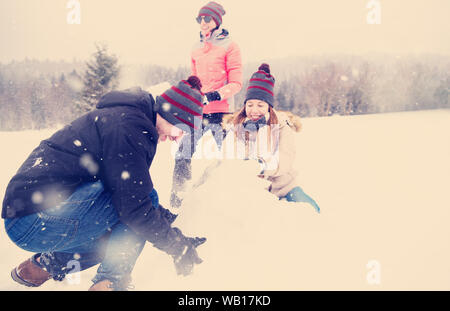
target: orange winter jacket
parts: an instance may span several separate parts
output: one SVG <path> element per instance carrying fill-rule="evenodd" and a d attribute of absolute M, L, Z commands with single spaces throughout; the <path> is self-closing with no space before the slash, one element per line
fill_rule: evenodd
<path fill-rule="evenodd" d="M 206 93 L 213 91 L 217 91 L 221 94 L 222 100 L 218 101 L 214 101 L 205 106 L 203 112 L 204 114 L 221 112 L 224 113 L 230 113 L 235 111 L 233 96 L 241 90 L 242 86 L 242 63 L 240 50 L 237 44 L 232 41 L 227 30 L 219 28 L 208 37 L 201 36 L 200 42 L 196 43 L 193 48 L 191 55 L 191 68 L 192 74 L 198 76 L 202 83 L 202 92 Z"/>

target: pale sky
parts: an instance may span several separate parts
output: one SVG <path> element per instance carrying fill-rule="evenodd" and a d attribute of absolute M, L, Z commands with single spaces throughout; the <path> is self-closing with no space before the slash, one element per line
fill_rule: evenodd
<path fill-rule="evenodd" d="M 370 0 L 218 0 L 226 10 L 223 25 L 240 46 L 244 62 L 257 61 L 295 55 L 330 53 L 359 54 L 369 52 L 408 53 L 429 53 L 450 54 L 450 0 L 379 0 L 381 11 L 381 25 L 367 24 L 367 16 L 370 11 L 366 6 Z M 199 27 L 195 20 L 200 7 L 209 1 L 202 0 L 80 0 L 81 24 L 68 24 L 67 16 L 71 10 L 65 7 L 70 0 L 0 0 L 0 37 L 1 41 L 0 62 L 30 58 L 57 60 L 87 59 L 95 51 L 94 42 L 106 42 L 113 53 L 120 57 L 120 63 L 151 63 L 169 66 L 188 65 L 191 47 L 198 38 Z"/>

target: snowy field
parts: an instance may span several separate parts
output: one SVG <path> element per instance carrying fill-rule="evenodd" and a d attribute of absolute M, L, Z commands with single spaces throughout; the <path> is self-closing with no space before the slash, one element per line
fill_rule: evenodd
<path fill-rule="evenodd" d="M 450 110 L 445 110 L 426 111 L 358 116 L 303 119 L 303 130 L 296 136 L 297 166 L 300 172 L 300 186 L 318 202 L 322 211 L 319 215 L 308 205 L 280 201 L 264 190 L 265 182 L 256 178 L 253 163 L 231 161 L 218 168 L 205 184 L 199 187 L 186 198 L 175 224 L 187 235 L 205 236 L 209 240 L 197 250 L 204 262 L 195 268 L 194 274 L 188 277 L 177 276 L 171 258 L 147 244 L 133 271 L 133 282 L 137 290 L 450 290 Z M 92 268 L 67 281 L 61 282 L 49 281 L 39 289 L 29 289 L 16 284 L 9 278 L 10 270 L 31 255 L 12 244 L 6 235 L 2 223 L 0 231 L 0 290 L 87 290 L 97 268 Z M 54 131 L 0 132 L 0 169 L 0 191 L 2 200 L 8 182 L 20 165 L 40 140 L 48 137 Z M 170 142 L 161 143 L 150 171 L 163 206 L 168 207 L 169 191 L 173 166 Z M 194 181 L 199 175 L 210 160 L 194 161 Z"/>

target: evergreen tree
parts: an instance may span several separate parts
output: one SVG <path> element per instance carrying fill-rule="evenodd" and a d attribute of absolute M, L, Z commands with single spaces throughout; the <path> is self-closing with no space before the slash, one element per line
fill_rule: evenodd
<path fill-rule="evenodd" d="M 3 94 L 5 89 L 5 84 L 2 72 L 0 71 L 0 98 Z M 0 69 L 1 70 L 1 67 Z"/>
<path fill-rule="evenodd" d="M 188 67 L 183 66 L 179 66 L 176 71 L 174 77 L 171 82 L 174 83 L 178 82 L 176 81 L 184 80 L 188 78 L 190 74 L 190 71 Z"/>
<path fill-rule="evenodd" d="M 450 88 L 450 77 L 445 78 L 447 79 L 442 79 L 439 86 L 435 90 L 433 95 L 436 105 L 437 108 L 450 108 L 449 94 Z"/>
<path fill-rule="evenodd" d="M 92 55 L 92 60 L 87 62 L 87 68 L 84 75 L 83 80 L 82 101 L 79 101 L 77 107 L 79 111 L 83 113 L 94 109 L 99 99 L 106 93 L 115 89 L 118 85 L 119 69 L 117 56 L 108 54 L 108 49 L 106 45 L 96 45 L 96 52 Z"/>
<path fill-rule="evenodd" d="M 0 66 L 0 130 L 2 130 L 4 126 L 5 121 L 3 120 L 7 117 L 7 113 L 5 110 L 4 98 L 5 96 L 4 94 L 6 90 L 6 87 L 2 72 L 1 73 L 2 69 Z"/>
<path fill-rule="evenodd" d="M 286 81 L 282 81 L 279 86 L 278 89 L 278 90 L 275 94 L 275 99 L 277 104 L 277 108 L 280 110 L 288 110 L 287 103 L 286 95 L 288 86 L 287 88 L 288 83 Z"/>
<path fill-rule="evenodd" d="M 37 79 L 35 79 L 31 82 L 30 95 L 29 99 L 30 103 L 31 115 L 33 127 L 35 129 L 41 129 L 47 127 L 47 123 L 48 115 L 45 108 L 46 100 L 45 102 L 48 86 L 44 76 L 42 75 Z"/>
<path fill-rule="evenodd" d="M 82 78 L 78 73 L 76 70 L 77 69 L 73 69 L 71 73 L 70 71 L 69 78 L 70 79 L 76 79 L 81 81 L 82 79 Z"/>

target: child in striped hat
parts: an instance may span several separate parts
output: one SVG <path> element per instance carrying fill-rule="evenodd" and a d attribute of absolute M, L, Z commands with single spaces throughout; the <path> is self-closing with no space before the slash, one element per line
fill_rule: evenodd
<path fill-rule="evenodd" d="M 294 133 L 300 131 L 301 127 L 300 118 L 287 111 L 275 111 L 274 106 L 274 91 L 275 79 L 271 74 L 269 64 L 262 64 L 250 79 L 246 94 L 244 107 L 228 118 L 224 118 L 224 127 L 235 134 L 228 135 L 224 142 L 224 158 L 238 158 L 258 160 L 262 169 L 258 177 L 266 179 L 272 183 L 267 190 L 281 198 L 291 202 L 306 202 L 312 205 L 319 213 L 320 209 L 316 202 L 299 187 L 296 178 L 298 173 L 293 166 L 295 157 L 295 147 L 293 147 L 295 139 Z"/>

